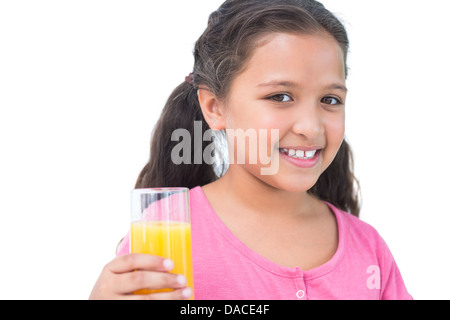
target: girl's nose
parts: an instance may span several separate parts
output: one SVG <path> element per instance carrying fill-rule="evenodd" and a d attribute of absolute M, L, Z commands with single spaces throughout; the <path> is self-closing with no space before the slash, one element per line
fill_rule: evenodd
<path fill-rule="evenodd" d="M 303 105 L 299 106 L 298 111 L 295 116 L 295 122 L 292 129 L 295 134 L 304 136 L 306 139 L 311 140 L 324 133 L 324 126 L 320 111 L 320 106 L 316 104 L 311 103 L 307 105 Z"/>

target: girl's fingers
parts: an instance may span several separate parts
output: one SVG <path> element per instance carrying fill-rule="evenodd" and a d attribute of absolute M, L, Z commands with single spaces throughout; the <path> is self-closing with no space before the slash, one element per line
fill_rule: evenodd
<path fill-rule="evenodd" d="M 186 287 L 187 282 L 184 276 L 167 272 L 173 269 L 174 263 L 170 260 L 162 257 L 145 254 L 131 254 L 117 257 L 105 266 L 90 295 L 90 299 L 118 299 L 116 298 L 155 300 L 164 299 L 188 299 L 192 294 L 192 290 Z M 146 294 L 131 294 L 142 289 L 154 290 L 163 289 L 176 289 L 171 291 Z"/>
<path fill-rule="evenodd" d="M 150 255 L 146 254 L 138 254 L 130 254 L 117 257 L 105 266 L 110 272 L 118 274 L 123 273 L 127 273 L 136 270 L 161 271 L 169 271 L 173 269 L 174 265 L 172 261 L 159 256 Z"/>
<path fill-rule="evenodd" d="M 172 289 L 184 288 L 187 283 L 186 278 L 182 275 L 163 272 L 138 271 L 114 275 L 116 287 L 116 293 L 123 294 L 129 294 L 138 290 L 143 289 L 153 290 L 158 289 L 163 289 L 167 288 Z"/>

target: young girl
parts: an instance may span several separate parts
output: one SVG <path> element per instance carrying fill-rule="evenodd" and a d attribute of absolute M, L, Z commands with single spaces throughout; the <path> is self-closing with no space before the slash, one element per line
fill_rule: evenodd
<path fill-rule="evenodd" d="M 344 27 L 322 4 L 313 0 L 228 0 L 210 16 L 207 28 L 195 45 L 195 61 L 193 73 L 170 95 L 153 135 L 150 160 L 139 176 L 136 188 L 163 187 L 190 187 L 191 220 L 195 299 L 410 299 L 396 264 L 386 244 L 373 228 L 358 219 L 359 209 L 350 148 L 344 138 L 348 39 Z M 91 299 L 189 299 L 193 293 L 183 276 L 169 273 L 174 263 L 162 257 L 129 253 L 129 240 L 127 235 L 119 246 L 117 257 L 106 265 L 91 293 Z M 267 146 L 269 157 L 278 164 L 272 174 L 261 174 L 270 165 L 260 160 L 250 162 L 251 144 L 229 143 L 230 163 L 222 172 L 207 161 L 175 164 L 170 153 L 179 142 L 170 139 L 175 129 L 188 129 L 194 137 L 195 121 L 201 121 L 202 133 L 212 129 L 218 134 L 231 130 L 258 131 L 257 140 L 249 143 Z M 144 295 L 133 295 L 134 290 L 169 288 L 174 290 Z M 238 153 L 244 154 L 245 161 L 235 161 Z M 203 140 L 203 150 L 212 142 Z M 198 150 L 192 145 L 192 160 Z M 228 143 L 236 138 L 227 134 Z"/>

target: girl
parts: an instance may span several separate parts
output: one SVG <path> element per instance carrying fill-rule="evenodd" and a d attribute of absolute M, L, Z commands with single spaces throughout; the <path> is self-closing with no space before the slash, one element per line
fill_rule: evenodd
<path fill-rule="evenodd" d="M 153 135 L 150 160 L 137 179 L 136 188 L 161 187 L 189 187 L 190 195 L 195 294 L 195 299 L 410 299 L 394 260 L 387 246 L 374 229 L 358 219 L 359 209 L 350 148 L 344 138 L 348 39 L 344 27 L 322 4 L 313 0 L 228 0 L 210 16 L 207 28 L 195 45 L 195 61 L 193 73 L 170 95 Z M 170 260 L 150 255 L 128 254 L 128 235 L 119 246 L 117 257 L 106 265 L 91 293 L 91 298 L 154 299 L 189 299 L 193 293 L 183 276 L 168 273 L 174 266 Z M 247 139 L 227 134 L 230 158 L 228 167 L 218 168 L 206 161 L 175 164 L 171 152 L 178 142 L 171 139 L 172 133 L 179 128 L 187 129 L 194 135 L 195 121 L 201 121 L 202 133 L 212 129 L 219 135 L 230 130 L 256 131 L 257 137 L 246 144 L 233 143 Z M 249 161 L 254 144 L 267 147 L 272 164 L 276 161 L 276 170 L 270 174 L 261 174 L 270 165 L 260 159 Z M 134 290 L 169 288 L 174 290 L 146 295 L 133 295 Z M 204 140 L 201 152 L 211 143 Z M 244 161 L 236 161 L 238 154 L 244 155 Z M 192 145 L 192 160 L 198 150 Z"/>

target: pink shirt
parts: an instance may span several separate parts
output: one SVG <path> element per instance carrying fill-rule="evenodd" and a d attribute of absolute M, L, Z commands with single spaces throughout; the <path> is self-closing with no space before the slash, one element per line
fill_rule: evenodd
<path fill-rule="evenodd" d="M 244 245 L 224 224 L 213 210 L 201 188 L 197 187 L 190 190 L 192 245 L 194 276 L 194 297 L 199 300 L 263 300 L 360 299 L 368 300 L 391 299 L 412 299 L 406 289 L 398 268 L 386 244 L 374 228 L 355 217 L 327 203 L 335 215 L 338 224 L 339 240 L 338 248 L 331 260 L 314 269 L 303 271 L 298 267 L 292 268 L 279 265 L 265 258 Z M 119 246 L 118 255 L 129 253 L 129 235 Z"/>

